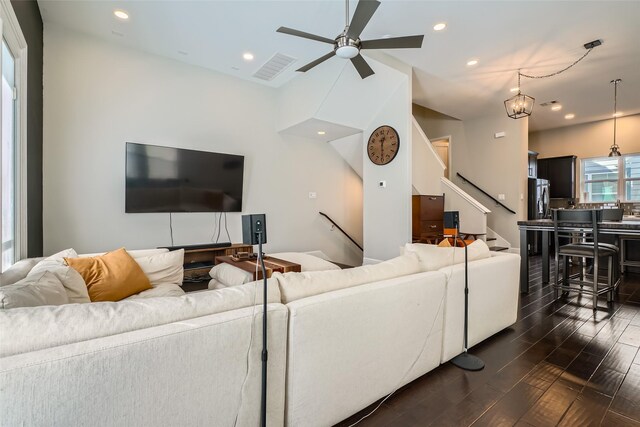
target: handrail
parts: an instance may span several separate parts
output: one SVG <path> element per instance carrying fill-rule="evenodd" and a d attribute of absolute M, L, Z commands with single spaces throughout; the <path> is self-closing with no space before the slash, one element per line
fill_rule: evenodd
<path fill-rule="evenodd" d="M 332 219 L 326 214 L 322 212 L 318 213 L 323 216 L 329 220 L 332 224 L 334 226 L 340 231 L 353 243 L 362 251 L 364 251 L 363 250 L 362 246 L 355 241 L 347 232 L 343 229 Z"/>
<path fill-rule="evenodd" d="M 513 214 L 516 214 L 516 212 L 508 207 L 479 187 L 472 182 L 467 179 L 459 173 L 455 173 L 459 177 L 465 182 L 469 184 L 476 189 L 491 199 L 498 205 L 502 207 Z"/>

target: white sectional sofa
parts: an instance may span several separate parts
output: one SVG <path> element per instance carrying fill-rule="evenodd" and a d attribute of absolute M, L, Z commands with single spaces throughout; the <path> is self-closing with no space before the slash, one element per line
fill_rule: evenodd
<path fill-rule="evenodd" d="M 135 426 L 256 426 L 259 420 L 261 324 L 260 292 L 255 295 L 256 283 L 174 297 L 135 299 L 114 303 L 71 304 L 63 306 L 0 310 L 0 411 L 3 425 L 46 426 L 56 425 Z M 325 426 L 337 423 L 462 352 L 464 265 L 441 266 L 435 271 L 423 271 L 426 262 L 412 253 L 384 263 L 350 270 L 275 275 L 269 282 L 269 365 L 268 426 Z M 487 258 L 469 262 L 470 310 L 469 338 L 471 346 L 515 323 L 517 311 L 519 255 L 493 253 Z"/>

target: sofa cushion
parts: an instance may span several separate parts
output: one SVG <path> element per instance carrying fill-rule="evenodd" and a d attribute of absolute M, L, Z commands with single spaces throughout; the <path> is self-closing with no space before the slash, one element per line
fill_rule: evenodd
<path fill-rule="evenodd" d="M 77 270 L 81 275 L 86 283 L 91 301 L 117 301 L 151 288 L 149 280 L 135 260 L 128 254 L 124 247 L 101 256 L 84 258 L 65 258 L 67 264 Z"/>
<path fill-rule="evenodd" d="M 313 255 L 307 253 L 295 252 L 283 252 L 270 254 L 269 256 L 295 263 L 301 265 L 301 272 L 310 271 L 341 270 L 341 268 L 335 264 Z"/>
<path fill-rule="evenodd" d="M 29 274 L 42 273 L 40 272 L 49 271 L 56 275 L 64 287 L 70 303 L 89 303 L 90 299 L 85 281 L 77 271 L 65 264 L 64 257 L 77 257 L 75 249 L 67 249 L 48 257 L 39 262 L 34 266 Z"/>
<path fill-rule="evenodd" d="M 425 244 L 411 244 L 407 243 L 404 248 L 404 254 L 413 253 L 417 254 L 421 265 L 422 271 L 434 271 L 450 265 L 464 263 L 465 255 L 464 247 L 439 247 L 435 245 Z M 490 257 L 491 253 L 485 242 L 481 240 L 477 240 L 467 246 L 467 251 L 468 261 L 478 260 Z"/>
<path fill-rule="evenodd" d="M 363 266 L 350 269 L 294 273 L 274 273 L 272 277 L 277 279 L 284 304 L 303 298 L 350 287 L 417 273 L 422 270 L 418 256 L 413 252 L 376 264 Z"/>
<path fill-rule="evenodd" d="M 69 302 L 65 289 L 60 281 L 54 273 L 45 271 L 39 273 L 31 274 L 16 283 L 0 287 L 0 309 L 6 309 L 24 307 L 33 307 L 47 305 L 52 306 L 66 304 Z"/>
<path fill-rule="evenodd" d="M 162 252 L 147 256 L 134 258 L 149 280 L 152 286 L 156 286 L 163 283 L 170 283 L 182 285 L 184 274 L 184 249 L 174 251 Z"/>
<path fill-rule="evenodd" d="M 241 285 L 253 281 L 253 274 L 227 263 L 222 263 L 214 266 L 209 273 L 210 277 L 220 283 L 227 287 Z"/>
<path fill-rule="evenodd" d="M 152 288 L 133 295 L 124 299 L 129 300 L 139 298 L 171 297 L 177 297 L 185 295 L 185 293 L 179 285 L 174 283 L 158 283 L 152 287 Z"/>
<path fill-rule="evenodd" d="M 52 307 L 17 308 L 9 310 L 0 310 L 0 357 L 23 353 L 132 331 L 252 306 L 262 303 L 262 292 L 261 283 L 256 282 L 253 287 L 251 284 L 212 291 L 197 292 L 178 297 L 154 298 L 139 298 L 114 302 L 100 302 L 89 304 L 69 304 Z M 280 303 L 280 295 L 277 284 L 269 279 L 267 303 Z"/>

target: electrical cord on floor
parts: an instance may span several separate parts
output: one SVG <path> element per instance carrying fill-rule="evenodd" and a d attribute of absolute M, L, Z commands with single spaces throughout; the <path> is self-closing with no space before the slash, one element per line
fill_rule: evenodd
<path fill-rule="evenodd" d="M 446 289 L 453 272 L 453 267 L 455 264 L 455 250 L 456 246 L 452 248 L 452 258 L 448 275 L 445 275 L 445 290 L 436 312 L 436 317 L 435 317 L 428 334 L 424 341 L 420 350 L 417 356 L 403 376 L 394 388 L 392 392 L 385 396 L 379 404 L 370 412 L 362 417 L 354 423 L 347 427 L 353 427 L 372 415 L 401 387 L 405 379 L 413 369 L 420 359 L 429 340 L 437 320 L 437 317 L 441 310 L 446 296 Z M 457 243 L 457 233 L 454 242 L 455 246 Z"/>

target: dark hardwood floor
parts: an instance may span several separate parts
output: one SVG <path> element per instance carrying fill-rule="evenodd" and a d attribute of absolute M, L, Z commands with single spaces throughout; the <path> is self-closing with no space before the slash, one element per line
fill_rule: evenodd
<path fill-rule="evenodd" d="M 626 273 L 614 302 L 608 306 L 604 297 L 599 300 L 599 309 L 594 315 L 590 296 L 572 294 L 566 299 L 554 301 L 552 288 L 541 283 L 541 259 L 534 256 L 531 263 L 530 292 L 520 297 L 518 321 L 514 325 L 471 349 L 471 353 L 481 357 L 486 363 L 485 369 L 478 372 L 465 372 L 449 363 L 442 365 L 399 390 L 383 403 L 375 413 L 360 422 L 359 426 L 479 426 L 640 426 L 640 280 L 640 274 Z M 348 427 L 376 407 L 377 403 L 338 424 Z"/>

